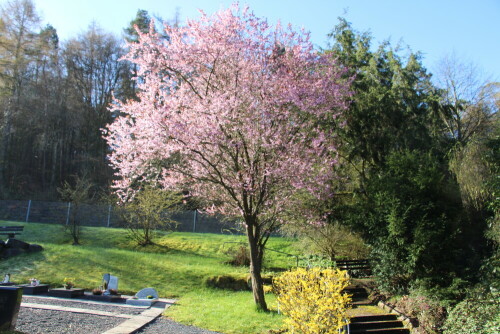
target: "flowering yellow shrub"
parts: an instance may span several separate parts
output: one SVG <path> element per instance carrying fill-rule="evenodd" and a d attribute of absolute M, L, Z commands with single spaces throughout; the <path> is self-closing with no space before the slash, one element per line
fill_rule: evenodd
<path fill-rule="evenodd" d="M 285 323 L 291 333 L 317 334 L 330 333 L 337 333 L 345 325 L 349 322 L 346 313 L 350 306 L 351 299 L 349 295 L 341 291 L 348 286 L 349 279 L 347 272 L 336 269 L 329 269 L 315 268 L 309 269 L 299 268 L 295 270 L 287 272 L 274 279 L 273 283 L 279 304 L 279 310 L 286 316 Z"/>

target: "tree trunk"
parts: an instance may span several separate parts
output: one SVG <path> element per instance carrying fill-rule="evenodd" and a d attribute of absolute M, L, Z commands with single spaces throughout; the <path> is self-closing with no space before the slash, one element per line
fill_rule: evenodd
<path fill-rule="evenodd" d="M 268 311 L 267 304 L 266 304 L 263 286 L 263 282 L 261 274 L 263 254 L 263 250 L 259 243 L 259 239 L 260 231 L 258 227 L 255 222 L 252 224 L 247 224 L 247 235 L 249 243 L 250 251 L 250 271 L 252 283 L 252 289 L 254 300 L 258 308 L 263 311 Z"/>
<path fill-rule="evenodd" d="M 9 98 L 6 108 L 4 112 L 4 122 L 2 130 L 2 136 L 0 140 L 0 198 L 7 198 L 8 196 L 6 172 L 7 170 L 7 154 L 9 143 L 9 139 L 11 127 L 11 102 Z"/>
<path fill-rule="evenodd" d="M 53 145 L 52 158 L 51 164 L 50 181 L 50 187 L 53 188 L 55 184 L 56 175 L 57 165 L 58 145 L 58 141 L 55 141 Z"/>

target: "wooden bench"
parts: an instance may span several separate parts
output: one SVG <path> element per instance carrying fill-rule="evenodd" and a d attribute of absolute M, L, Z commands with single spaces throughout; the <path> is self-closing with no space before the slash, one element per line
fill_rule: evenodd
<path fill-rule="evenodd" d="M 346 270 L 353 277 L 365 277 L 371 275 L 371 267 L 370 263 L 368 259 L 361 259 L 357 260 L 339 260 L 335 261 L 338 268 L 342 270 Z"/>
<path fill-rule="evenodd" d="M 15 235 L 20 234 L 23 232 L 24 226 L 0 226 L 0 235 L 8 235 L 9 238 L 15 238 Z"/>

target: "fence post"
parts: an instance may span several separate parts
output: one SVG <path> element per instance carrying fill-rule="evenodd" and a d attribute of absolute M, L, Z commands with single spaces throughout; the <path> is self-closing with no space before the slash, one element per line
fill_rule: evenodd
<path fill-rule="evenodd" d="M 68 207 L 67 214 L 66 225 L 70 224 L 69 223 L 70 212 L 71 206 L 71 202 L 68 202 Z"/>
<path fill-rule="evenodd" d="M 29 219 L 31 204 L 31 200 L 29 200 L 28 205 L 26 217 L 26 223 L 28 223 Z"/>
<path fill-rule="evenodd" d="M 197 232 L 196 231 L 196 227 L 197 215 L 197 209 L 195 209 L 194 212 L 193 227 L 193 233 Z"/>
<path fill-rule="evenodd" d="M 110 225 L 111 209 L 113 207 L 110 205 L 109 204 L 108 213 L 107 226 L 109 229 Z"/>

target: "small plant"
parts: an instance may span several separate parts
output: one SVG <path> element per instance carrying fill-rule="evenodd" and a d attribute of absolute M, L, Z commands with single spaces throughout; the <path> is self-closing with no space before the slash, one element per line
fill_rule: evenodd
<path fill-rule="evenodd" d="M 231 260 L 227 261 L 226 263 L 231 265 L 234 266 L 239 266 L 248 267 L 250 264 L 250 258 L 248 248 L 244 246 L 240 246 L 237 250 L 231 249 L 230 249 L 227 254 L 231 256 Z"/>
<path fill-rule="evenodd" d="M 220 275 L 208 277 L 205 281 L 205 285 L 208 287 L 222 289 L 237 291 L 241 291 L 250 290 L 249 285 L 248 287 L 247 279 L 242 277 L 239 278 L 228 275 Z"/>
<path fill-rule="evenodd" d="M 111 295 L 118 295 L 118 291 L 115 289 L 109 289 L 110 296 Z"/>
<path fill-rule="evenodd" d="M 154 296 L 150 295 L 149 296 L 148 294 L 147 299 L 154 299 Z"/>
<path fill-rule="evenodd" d="M 103 291 L 101 288 L 96 288 L 92 290 L 92 294 L 95 295 L 102 295 Z"/>
<path fill-rule="evenodd" d="M 63 286 L 67 289 L 70 289 L 74 287 L 74 279 L 72 278 L 64 278 L 63 282 Z"/>
<path fill-rule="evenodd" d="M 349 278 L 347 272 L 336 269 L 324 269 L 316 267 L 309 269 L 299 268 L 295 270 L 287 272 L 274 279 L 273 289 L 276 293 L 280 311 L 288 317 L 285 320 L 285 324 L 290 332 L 295 333 L 313 334 L 314 333 L 338 333 L 343 327 L 349 323 L 347 312 L 351 299 L 349 295 L 343 292 L 349 282 Z"/>
<path fill-rule="evenodd" d="M 138 192 L 133 200 L 124 206 L 122 215 L 126 222 L 129 234 L 132 239 L 136 241 L 138 245 L 142 246 L 153 245 L 153 241 L 156 236 L 156 231 L 160 229 L 164 231 L 170 231 L 174 230 L 178 223 L 171 218 L 172 214 L 179 211 L 182 206 L 183 195 L 175 192 L 166 191 L 147 186 L 146 188 Z"/>
<path fill-rule="evenodd" d="M 404 296 L 396 302 L 396 308 L 404 314 L 413 318 L 418 318 L 418 327 L 415 329 L 417 333 L 428 334 L 437 334 L 442 332 L 442 328 L 447 315 L 445 308 L 435 301 L 423 296 L 412 297 L 408 296 Z"/>

